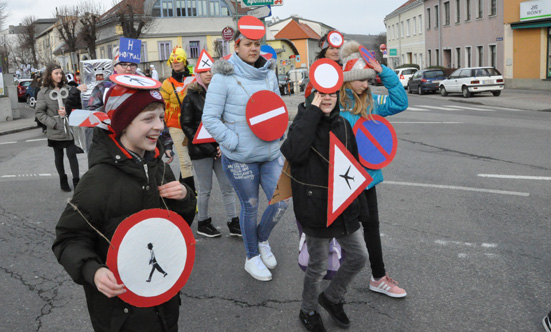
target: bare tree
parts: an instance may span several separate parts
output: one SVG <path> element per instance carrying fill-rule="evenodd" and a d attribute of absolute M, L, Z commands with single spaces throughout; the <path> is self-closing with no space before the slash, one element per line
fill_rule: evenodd
<path fill-rule="evenodd" d="M 5 0 L 0 0 L 0 30 L 2 30 L 6 19 L 8 17 L 9 13 L 7 9 L 7 1 Z"/>
<path fill-rule="evenodd" d="M 80 11 L 78 6 L 68 7 L 70 6 L 63 6 L 59 8 L 56 7 L 56 17 L 58 20 L 56 23 L 56 28 L 61 38 L 65 43 L 67 47 L 70 52 L 75 52 L 77 49 L 77 26 L 79 22 L 79 17 Z"/>
<path fill-rule="evenodd" d="M 223 45 L 223 40 L 219 39 L 213 41 L 212 48 L 212 57 L 215 58 L 220 58 L 224 56 Z"/>
<path fill-rule="evenodd" d="M 38 67 L 38 62 L 35 42 L 36 36 L 36 18 L 33 16 L 24 17 L 21 23 L 21 33 L 18 34 L 18 38 L 17 53 L 19 53 L 19 56 L 14 56 L 14 60 L 16 64 L 20 65 L 20 62 L 27 63 L 31 62 L 34 68 Z"/>
<path fill-rule="evenodd" d="M 138 39 L 150 26 L 152 22 L 151 11 L 144 7 L 145 0 L 122 0 L 117 4 L 118 8 L 116 12 L 116 15 L 121 26 L 124 37 Z"/>
<path fill-rule="evenodd" d="M 96 59 L 96 48 L 97 32 L 97 28 L 101 13 L 103 12 L 103 8 L 101 4 L 91 0 L 82 0 L 79 4 L 79 6 L 81 13 L 79 20 L 82 26 L 82 27 L 79 33 L 78 38 L 83 40 L 87 47 L 91 59 Z"/>

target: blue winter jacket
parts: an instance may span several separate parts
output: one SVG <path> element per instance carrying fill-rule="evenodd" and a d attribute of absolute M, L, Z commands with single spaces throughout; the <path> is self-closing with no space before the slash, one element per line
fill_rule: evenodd
<path fill-rule="evenodd" d="M 280 95 L 278 83 L 274 70 L 276 64 L 272 61 L 267 61 L 262 57 L 252 66 L 242 61 L 235 52 L 227 61 L 222 59 L 215 63 L 212 70 L 213 76 L 207 92 L 202 118 L 203 125 L 218 143 L 223 154 L 228 158 L 237 162 L 250 163 L 270 161 L 280 157 L 280 141 L 276 140 L 268 142 L 260 139 L 252 132 L 247 123 L 246 116 L 246 105 L 251 95 L 262 90 L 270 90 Z"/>
<path fill-rule="evenodd" d="M 382 64 L 383 71 L 379 75 L 383 84 L 388 91 L 388 95 L 380 95 L 372 94 L 374 103 L 372 112 L 370 113 L 385 117 L 399 113 L 407 109 L 408 105 L 408 98 L 404 88 L 400 82 L 398 76 L 390 69 Z M 373 179 L 366 189 L 366 190 L 371 188 L 383 181 L 383 177 L 382 170 L 376 170 L 365 168 Z M 356 122 L 360 118 L 360 114 L 356 115 L 344 110 L 341 105 L 341 116 L 348 120 L 353 128 Z M 352 109 L 353 107 L 354 98 L 352 90 L 346 89 L 346 93 L 352 102 Z"/>

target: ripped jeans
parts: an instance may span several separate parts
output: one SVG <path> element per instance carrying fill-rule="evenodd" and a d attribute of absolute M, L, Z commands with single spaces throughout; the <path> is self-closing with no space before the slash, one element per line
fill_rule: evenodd
<path fill-rule="evenodd" d="M 283 165 L 283 161 L 282 156 L 276 159 L 271 161 L 251 163 L 243 163 L 231 160 L 222 155 L 222 165 L 229 181 L 233 187 L 239 198 L 241 207 L 240 214 L 240 226 L 248 259 L 259 255 L 258 243 L 267 241 L 272 230 L 277 223 L 281 218 L 288 206 L 287 201 L 281 201 L 272 205 L 269 205 L 263 213 L 260 221 L 257 225 L 257 220 L 259 196 L 259 186 L 261 186 L 268 200 L 271 199 L 276 187 Z"/>

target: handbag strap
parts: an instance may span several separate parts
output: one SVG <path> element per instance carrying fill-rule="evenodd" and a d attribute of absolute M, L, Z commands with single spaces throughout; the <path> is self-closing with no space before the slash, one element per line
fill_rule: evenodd
<path fill-rule="evenodd" d="M 182 103 L 179 97 L 178 92 L 176 89 L 176 88 L 173 82 L 171 82 L 171 84 L 172 86 L 177 99 L 180 107 L 182 106 Z"/>

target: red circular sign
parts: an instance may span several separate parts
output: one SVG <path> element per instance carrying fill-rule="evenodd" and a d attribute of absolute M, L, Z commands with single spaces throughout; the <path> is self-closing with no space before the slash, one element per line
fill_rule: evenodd
<path fill-rule="evenodd" d="M 166 302 L 176 295 L 186 283 L 192 271 L 195 258 L 195 241 L 192 231 L 184 219 L 175 212 L 162 209 L 147 209 L 134 214 L 122 221 L 114 233 L 107 256 L 107 266 L 114 274 L 118 283 L 125 285 L 126 292 L 118 296 L 125 302 L 138 307 L 152 307 Z"/>
<path fill-rule="evenodd" d="M 335 48 L 339 48 L 343 45 L 344 41 L 344 37 L 343 36 L 340 32 L 336 31 L 333 31 L 329 33 L 327 37 L 327 40 L 330 45 Z"/>
<path fill-rule="evenodd" d="M 380 115 L 370 115 L 371 119 L 359 118 L 353 129 L 357 141 L 359 161 L 364 166 L 370 169 L 382 169 L 392 162 L 396 154 L 398 142 L 396 133 L 390 122 Z"/>
<path fill-rule="evenodd" d="M 263 23 L 258 18 L 251 16 L 245 16 L 238 20 L 238 28 L 242 35 L 249 39 L 254 40 L 259 40 L 264 36 L 265 32 L 265 27 Z"/>
<path fill-rule="evenodd" d="M 386 50 L 387 48 L 385 44 L 381 44 L 380 47 L 380 51 L 382 52 Z"/>
<path fill-rule="evenodd" d="M 287 129 L 289 117 L 286 105 L 280 96 L 273 92 L 268 90 L 262 90 L 253 94 L 246 105 L 246 116 L 248 125 L 254 134 L 259 138 L 265 141 L 272 141 L 281 138 Z"/>
<path fill-rule="evenodd" d="M 310 71 L 310 81 L 316 90 L 322 93 L 332 93 L 336 91 L 340 88 L 343 83 L 343 73 L 342 69 L 335 61 L 325 58 L 315 61 L 312 65 Z"/>
<path fill-rule="evenodd" d="M 135 89 L 157 89 L 161 87 L 162 83 L 154 79 L 144 76 L 133 74 L 114 74 L 109 76 L 110 80 L 115 83 L 123 86 Z"/>
<path fill-rule="evenodd" d="M 230 27 L 225 27 L 222 31 L 222 36 L 223 40 L 228 41 L 229 41 L 233 38 L 234 34 L 234 30 Z"/>

